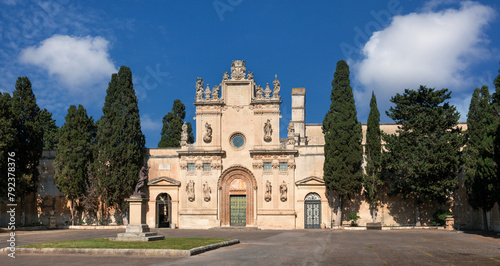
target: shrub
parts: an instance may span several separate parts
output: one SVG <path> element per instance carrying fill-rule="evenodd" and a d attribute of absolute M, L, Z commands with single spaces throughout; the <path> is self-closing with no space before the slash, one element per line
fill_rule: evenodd
<path fill-rule="evenodd" d="M 350 212 L 352 213 L 349 213 L 348 220 L 351 221 L 351 226 L 357 226 L 357 220 L 360 219 L 360 216 L 356 215 L 358 214 L 354 212 Z"/>
<path fill-rule="evenodd" d="M 451 216 L 452 214 L 451 212 L 440 209 L 441 210 L 437 210 L 433 215 L 433 220 L 432 224 L 436 224 L 442 226 L 443 226 L 447 223 L 445 223 L 446 216 Z"/>

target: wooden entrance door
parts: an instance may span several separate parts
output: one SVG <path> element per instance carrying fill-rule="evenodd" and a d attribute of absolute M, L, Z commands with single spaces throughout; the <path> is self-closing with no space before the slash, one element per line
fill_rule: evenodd
<path fill-rule="evenodd" d="M 244 195 L 231 195 L 230 198 L 230 225 L 233 226 L 246 226 L 246 196 Z"/>

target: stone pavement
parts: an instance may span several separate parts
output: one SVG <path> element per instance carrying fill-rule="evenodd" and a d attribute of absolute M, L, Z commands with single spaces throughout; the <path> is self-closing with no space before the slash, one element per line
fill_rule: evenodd
<path fill-rule="evenodd" d="M 8 258 L 6 254 L 0 254 L 6 258 L 0 259 L 1 265 L 147 265 L 290 265 L 448 265 L 500 265 L 500 238 L 496 236 L 482 236 L 478 234 L 459 233 L 437 230 L 364 231 L 320 230 L 260 230 L 256 231 L 234 230 L 178 230 L 162 229 L 158 232 L 168 237 L 217 237 L 241 240 L 240 244 L 222 248 L 186 258 L 161 258 L 130 256 L 35 255 L 19 255 L 14 259 Z M 53 230 L 55 231 L 17 232 L 17 245 L 22 245 L 47 241 L 111 237 L 125 230 Z M 0 243 L 6 243 L 8 235 L 3 232 L 0 236 Z"/>

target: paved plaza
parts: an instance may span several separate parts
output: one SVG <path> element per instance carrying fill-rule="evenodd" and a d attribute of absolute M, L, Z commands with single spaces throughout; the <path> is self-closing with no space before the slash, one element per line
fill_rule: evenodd
<path fill-rule="evenodd" d="M 164 229 L 157 231 L 167 237 L 217 237 L 241 240 L 240 244 L 222 248 L 187 258 L 169 258 L 126 256 L 117 257 L 111 256 L 67 255 L 29 255 L 17 254 L 16 259 L 9 259 L 5 253 L 1 265 L 500 265 L 500 237 L 495 235 L 486 236 L 476 233 L 459 233 L 437 230 L 365 231 L 329 230 L 256 230 L 252 231 L 238 230 L 174 230 Z M 17 232 L 17 246 L 48 241 L 112 237 L 125 230 L 51 230 L 53 231 Z M 7 233 L 1 233 L 0 237 L 1 243 L 7 243 Z"/>

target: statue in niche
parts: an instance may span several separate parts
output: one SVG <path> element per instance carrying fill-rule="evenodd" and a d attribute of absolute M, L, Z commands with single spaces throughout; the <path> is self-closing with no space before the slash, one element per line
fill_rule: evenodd
<path fill-rule="evenodd" d="M 235 80 L 240 80 L 244 78 L 245 78 L 245 74 L 246 70 L 245 61 L 243 60 L 238 60 L 234 61 L 233 59 L 231 67 L 231 78 Z"/>
<path fill-rule="evenodd" d="M 259 85 L 257 85 L 256 88 L 256 98 L 259 100 L 263 99 L 263 95 L 264 93 L 262 87 Z"/>
<path fill-rule="evenodd" d="M 211 94 L 210 87 L 209 89 L 209 84 L 207 83 L 206 89 L 204 93 L 205 96 L 205 100 L 210 100 Z"/>
<path fill-rule="evenodd" d="M 279 96 L 280 88 L 280 83 L 278 79 L 277 78 L 277 73 L 275 76 L 275 81 L 273 81 L 274 86 L 273 93 L 273 98 L 276 99 L 280 99 L 280 94 Z"/>
<path fill-rule="evenodd" d="M 203 183 L 203 190 L 204 200 L 205 202 L 209 202 L 211 197 L 210 196 L 211 192 L 211 188 L 209 186 L 207 180 L 204 185 Z"/>
<path fill-rule="evenodd" d="M 271 95 L 271 91 L 272 92 L 269 86 L 269 83 L 267 83 L 266 88 L 264 91 L 265 97 L 267 99 L 269 99 Z"/>
<path fill-rule="evenodd" d="M 197 101 L 201 101 L 203 96 L 203 79 L 202 79 L 199 77 L 198 76 L 196 83 L 196 99 Z"/>
<path fill-rule="evenodd" d="M 254 73 L 249 71 L 247 75 L 247 79 L 249 80 L 253 80 L 254 79 L 253 74 Z"/>
<path fill-rule="evenodd" d="M 264 140 L 267 141 L 271 141 L 272 139 L 272 126 L 270 122 L 270 119 L 268 119 L 264 126 Z"/>
<path fill-rule="evenodd" d="M 212 130 L 211 125 L 207 122 L 206 121 L 205 128 L 206 131 L 204 136 L 203 139 L 205 143 L 210 143 L 212 139 Z"/>
<path fill-rule="evenodd" d="M 288 134 L 287 136 L 288 140 L 288 144 L 290 145 L 294 145 L 295 143 L 295 135 L 294 124 L 291 120 L 290 122 L 287 129 L 288 129 Z"/>
<path fill-rule="evenodd" d="M 271 201 L 272 187 L 271 183 L 268 179 L 266 183 L 266 184 L 265 201 L 267 202 Z"/>
<path fill-rule="evenodd" d="M 190 180 L 186 186 L 186 191 L 188 198 L 189 201 L 192 202 L 195 200 L 195 184 L 193 180 Z"/>
<path fill-rule="evenodd" d="M 282 202 L 285 202 L 287 199 L 287 186 L 285 181 L 283 181 L 283 182 L 280 186 L 280 198 Z"/>
<path fill-rule="evenodd" d="M 186 146 L 187 144 L 188 136 L 188 132 L 187 134 L 188 127 L 186 123 L 184 123 L 181 128 L 182 129 L 181 136 L 180 145 L 182 146 Z"/>
<path fill-rule="evenodd" d="M 229 80 L 229 73 L 227 72 L 223 72 L 223 79 L 224 81 Z"/>
<path fill-rule="evenodd" d="M 220 84 L 219 86 L 215 86 L 212 91 L 212 100 L 218 100 L 219 98 Z"/>
<path fill-rule="evenodd" d="M 146 186 L 146 182 L 148 179 L 148 173 L 149 169 L 147 166 L 143 166 L 140 171 L 139 176 L 139 180 L 137 184 L 136 185 L 134 193 L 133 192 L 132 196 L 141 197 L 145 194 L 142 191 L 141 193 L 141 189 Z"/>

